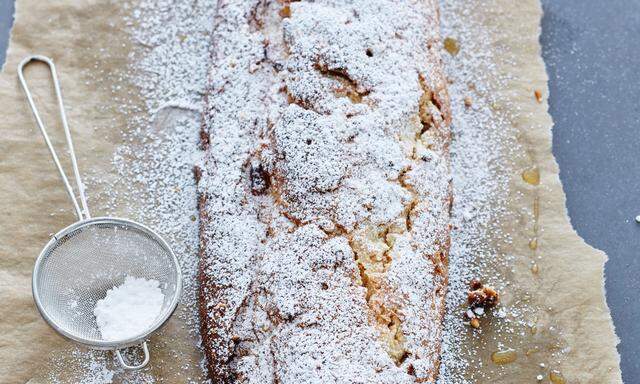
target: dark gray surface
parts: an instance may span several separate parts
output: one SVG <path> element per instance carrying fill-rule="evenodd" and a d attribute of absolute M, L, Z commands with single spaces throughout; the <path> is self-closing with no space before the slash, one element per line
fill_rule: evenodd
<path fill-rule="evenodd" d="M 4 64 L 8 41 L 9 33 L 13 22 L 14 6 L 14 0 L 0 0 L 0 68 Z"/>
<path fill-rule="evenodd" d="M 605 267 L 607 296 L 617 333 L 622 338 L 618 349 L 622 357 L 623 380 L 628 384 L 640 383 L 640 306 L 638 294 L 640 290 L 640 226 L 634 222 L 634 217 L 640 213 L 640 30 L 640 2 L 619 0 L 543 0 L 542 37 L 543 54 L 550 80 L 550 111 L 555 123 L 553 131 L 553 151 L 560 166 L 560 175 L 567 197 L 567 206 L 571 220 L 578 233 L 590 244 L 606 252 L 610 258 Z"/>
<path fill-rule="evenodd" d="M 622 340 L 619 349 L 622 356 L 623 378 L 627 384 L 640 383 L 640 305 L 635 293 L 640 293 L 640 258 L 636 257 L 640 244 L 640 226 L 632 220 L 640 210 L 640 104 L 640 1 L 606 0 L 542 0 L 545 12 L 542 24 L 543 55 L 550 78 L 550 111 L 555 123 L 553 134 L 553 149 L 561 170 L 560 174 L 567 197 L 567 205 L 572 222 L 577 231 L 590 244 L 608 253 L 610 259 L 606 266 L 607 298 L 618 334 Z M 0 0 L 0 63 L 4 62 L 8 33 L 13 17 L 13 0 Z"/>

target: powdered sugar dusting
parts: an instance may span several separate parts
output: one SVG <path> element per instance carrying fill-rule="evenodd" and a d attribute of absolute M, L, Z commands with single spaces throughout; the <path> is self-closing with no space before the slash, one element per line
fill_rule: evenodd
<path fill-rule="evenodd" d="M 127 374 L 124 380 L 119 380 L 125 376 L 125 371 L 121 368 L 114 367 L 109 356 L 102 351 L 90 350 L 83 350 L 76 348 L 67 354 L 54 356 L 52 363 L 54 370 L 46 379 L 48 383 L 55 384 L 65 384 L 69 383 L 78 384 L 110 384 L 122 382 L 135 383 L 155 383 L 154 377 L 144 372 L 136 372 Z M 69 367 L 75 367 L 71 371 Z"/>
<path fill-rule="evenodd" d="M 209 35 L 214 23 L 215 1 L 182 2 L 142 0 L 120 4 L 124 17 L 121 24 L 126 25 L 133 46 L 128 55 L 128 66 L 120 72 L 104 73 L 99 65 L 105 58 L 120 57 L 121 53 L 101 49 L 95 53 L 97 65 L 90 74 L 94 82 L 108 86 L 113 95 L 113 106 L 105 107 L 108 113 L 125 116 L 126 127 L 123 131 L 123 142 L 113 157 L 114 174 L 90 174 L 86 178 L 92 204 L 99 213 L 122 215 L 149 225 L 162 235 L 172 247 L 180 262 L 183 275 L 183 293 L 180 306 L 171 322 L 186 328 L 179 336 L 196 351 L 190 352 L 184 346 L 180 347 L 165 330 L 151 340 L 151 360 L 148 368 L 137 372 L 123 371 L 110 353 L 75 348 L 70 356 L 63 356 L 55 360 L 49 381 L 58 383 L 140 383 L 173 382 L 197 383 L 204 380 L 199 359 L 194 361 L 199 342 L 196 306 L 197 228 L 196 192 L 192 166 L 200 161 L 198 146 L 201 106 L 209 61 Z M 79 372 L 72 378 L 68 378 L 65 373 L 73 366 Z M 161 372 L 163 377 L 154 377 L 153 371 Z M 169 357 L 171 362 L 163 361 L 161 354 Z"/>
<path fill-rule="evenodd" d="M 429 2 L 401 2 L 384 0 L 295 2 L 286 5 L 276 1 L 223 1 L 219 1 L 205 117 L 203 145 L 208 148 L 200 178 L 201 210 L 203 330 L 212 378 L 221 381 L 322 383 L 326 381 L 395 383 L 433 380 L 437 372 L 449 236 L 450 180 L 448 146 L 448 101 L 438 53 L 439 31 L 436 6 Z"/>
<path fill-rule="evenodd" d="M 441 374 L 437 382 L 441 384 L 468 384 L 477 382 L 509 380 L 522 375 L 503 375 L 507 368 L 492 364 L 489 355 L 496 350 L 518 347 L 526 351 L 527 346 L 522 343 L 531 330 L 530 319 L 538 317 L 533 300 L 514 299 L 502 302 L 497 310 L 481 320 L 483 324 L 479 330 L 472 329 L 463 318 L 469 282 L 472 278 L 480 278 L 506 296 L 518 298 L 510 276 L 516 262 L 516 256 L 503 253 L 501 245 L 512 243 L 511 235 L 502 231 L 502 220 L 510 220 L 510 213 L 506 202 L 512 199 L 510 183 L 513 176 L 513 161 L 524 152 L 515 137 L 509 115 L 517 112 L 507 100 L 497 98 L 495 90 L 514 80 L 498 70 L 495 51 L 503 48 L 494 43 L 495 31 L 491 31 L 487 20 L 483 20 L 476 8 L 490 9 L 496 6 L 493 2 L 481 2 L 471 7 L 465 0 L 441 1 L 443 36 L 458 40 L 460 51 L 452 54 L 443 51 L 446 72 L 450 80 L 449 90 L 451 95 L 453 140 L 451 145 L 453 182 L 455 193 L 449 283 L 445 321 Z"/>
<path fill-rule="evenodd" d="M 454 56 L 443 50 L 446 72 L 451 79 L 450 90 L 452 110 L 452 131 L 455 137 L 451 145 L 453 182 L 455 194 L 453 213 L 455 228 L 452 232 L 449 285 L 443 344 L 443 358 L 438 382 L 444 384 L 463 384 L 475 382 L 467 371 L 475 370 L 468 356 L 463 357 L 467 349 L 474 348 L 474 344 L 467 344 L 469 327 L 463 323 L 461 304 L 465 303 L 468 283 L 474 276 L 481 276 L 482 262 L 493 255 L 495 251 L 486 245 L 487 225 L 497 214 L 493 197 L 504 198 L 506 191 L 505 180 L 500 179 L 495 169 L 501 165 L 496 158 L 501 145 L 499 133 L 490 129 L 494 124 L 495 114 L 491 108 L 491 94 L 487 92 L 488 82 L 482 75 L 481 69 L 490 70 L 491 60 L 491 49 L 482 43 L 490 41 L 482 36 L 482 26 L 470 24 L 471 18 L 462 16 L 474 10 L 464 1 L 441 1 L 443 36 L 452 37 L 464 44 L 460 52 Z M 464 97 L 472 97 L 472 109 L 465 106 Z M 470 83 L 478 92 L 469 89 Z"/>
<path fill-rule="evenodd" d="M 219 335 L 235 338 L 236 372 L 249 372 L 257 382 L 272 382 L 274 372 L 298 382 L 319 380 L 305 369 L 320 366 L 327 381 L 364 381 L 378 371 L 375 382 L 411 382 L 408 364 L 420 375 L 431 370 L 429 355 L 420 363 L 406 357 L 400 369 L 379 341 L 376 314 L 408 335 L 400 350 L 421 337 L 437 343 L 436 327 L 422 327 L 434 319 L 403 304 L 403 319 L 391 319 L 387 312 L 371 314 L 378 298 L 344 301 L 344 297 L 367 296 L 355 258 L 372 266 L 369 275 L 394 288 L 379 301 L 404 292 L 416 303 L 437 299 L 421 297 L 424 289 L 433 292 L 434 281 L 405 271 L 414 267 L 410 255 L 434 249 L 412 250 L 418 244 L 407 236 L 408 222 L 391 220 L 407 214 L 406 204 L 433 185 L 418 186 L 428 178 L 418 172 L 439 174 L 445 171 L 414 166 L 422 156 L 443 167 L 441 138 L 421 135 L 429 151 L 424 151 L 414 135 L 422 120 L 439 114 L 432 106 L 420 109 L 424 88 L 436 90 L 437 63 L 425 49 L 407 53 L 405 47 L 426 45 L 440 49 L 435 24 L 431 2 L 420 2 L 421 13 L 388 8 L 392 1 L 327 1 L 290 5 L 294 22 L 282 21 L 276 2 L 246 2 L 247 9 L 256 9 L 248 26 L 241 5 L 228 6 L 222 26 L 228 49 L 215 49 L 212 57 L 220 73 L 209 87 L 226 91 L 209 95 L 216 116 L 238 116 L 209 124 L 214 131 L 211 142 L 219 152 L 207 160 L 207 182 L 200 187 L 208 194 L 207 212 L 217 213 L 214 232 L 207 231 L 211 254 L 229 262 L 229 254 L 237 255 L 233 265 L 215 273 L 222 288 L 235 287 L 225 303 L 209 302 L 211 313 L 219 314 L 229 308 L 241 308 L 233 322 L 228 314 Z M 195 308 L 197 225 L 192 165 L 201 162 L 197 147 L 202 95 L 209 61 L 209 29 L 222 18 L 214 19 L 217 1 L 180 2 L 146 1 L 123 4 L 128 27 L 137 47 L 131 54 L 128 72 L 107 74 L 119 111 L 127 117 L 125 142 L 114 158 L 118 181 L 95 175 L 88 180 L 90 194 L 106 184 L 102 212 L 122 212 L 153 227 L 169 240 L 180 258 L 185 277 L 184 310 L 177 312 L 197 344 Z M 516 148 L 501 135 L 486 74 L 493 71 L 490 41 L 481 25 L 469 16 L 481 5 L 457 0 L 442 2 L 444 35 L 459 38 L 463 48 L 456 58 L 444 53 L 451 84 L 453 115 L 452 167 L 456 192 L 450 266 L 450 293 L 447 303 L 440 384 L 463 384 L 482 379 L 467 373 L 484 363 L 472 356 L 480 344 L 462 321 L 458 306 L 465 300 L 466 282 L 479 274 L 496 251 L 484 241 L 488 231 L 500 229 L 490 223 L 500 216 L 500 200 L 508 193 L 501 166 Z M 164 372 L 168 377 L 153 377 L 150 372 L 124 373 L 105 352 L 78 350 L 55 360 L 51 383 L 174 382 L 199 382 L 199 375 L 180 376 L 180 372 Z M 512 306 L 502 308 L 491 321 L 501 322 L 504 333 L 519 333 L 528 309 Z M 247 174 L 261 175 L 259 166 L 281 177 L 272 179 L 278 193 L 263 195 L 248 195 Z M 328 27 L 323 22 L 354 24 L 353 37 L 341 28 L 323 32 L 324 40 L 314 39 L 311 29 Z M 337 334 L 349 334 L 351 345 L 332 346 L 335 341 L 320 324 L 330 319 Z M 174 360 L 184 361 L 185 371 L 193 365 L 169 343 L 163 346 Z M 308 339 L 331 346 L 321 353 L 304 347 Z M 391 38 L 384 34 L 403 24 L 403 17 L 413 26 Z M 502 290 L 508 280 L 493 274 L 488 282 Z M 437 212 L 410 208 L 417 213 L 410 225 L 425 224 L 419 214 Z M 71 366 L 79 367 L 72 379 L 60 374 Z M 132 83 L 137 87 L 125 96 L 118 89 Z M 472 94 L 473 108 L 465 108 L 462 98 Z M 265 287 L 275 288 L 258 296 L 248 294 Z M 240 79 L 232 78 L 236 66 L 243 65 Z M 514 261 L 511 255 L 500 255 L 506 266 Z M 371 67 L 386 68 L 389 72 L 370 71 Z M 283 54 L 290 47 L 295 61 Z M 352 363 L 364 355 L 367 363 Z M 429 194 L 418 198 L 433 203 Z M 331 311 L 317 303 L 331 303 Z M 268 3 L 277 9 L 259 9 Z M 324 314 L 320 321 L 309 314 Z M 436 353 L 424 347 L 419 353 Z M 367 23 L 382 24 L 378 30 Z M 412 115 L 417 121 L 404 124 Z M 308 76 L 301 82 L 293 76 Z M 330 42 L 344 42 L 335 48 Z M 477 92 L 467 88 L 473 82 Z M 390 48 L 390 42 L 403 46 Z"/>

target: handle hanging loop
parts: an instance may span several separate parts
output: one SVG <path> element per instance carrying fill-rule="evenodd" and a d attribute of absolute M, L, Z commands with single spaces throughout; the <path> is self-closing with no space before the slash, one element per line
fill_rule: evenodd
<path fill-rule="evenodd" d="M 31 55 L 22 60 L 18 67 L 18 76 L 32 112 L 62 179 L 68 194 L 73 204 L 79 220 L 90 219 L 90 214 L 88 209 L 84 187 L 81 180 L 74 149 L 68 124 L 63 102 L 59 82 L 54 63 L 51 59 L 45 56 L 37 55 Z M 33 100 L 33 98 L 24 77 L 24 67 L 32 61 L 39 61 L 44 63 L 49 67 L 56 95 L 60 117 L 62 122 L 68 148 L 78 191 L 80 197 L 81 209 L 77 199 L 50 140 L 42 120 Z"/>
<path fill-rule="evenodd" d="M 148 363 L 150 359 L 149 351 L 148 349 L 147 342 L 143 342 L 142 347 L 144 355 L 143 361 L 139 364 L 135 365 L 131 365 L 124 359 L 120 350 L 118 348 L 115 352 L 119 362 L 124 369 L 131 370 L 136 370 L 144 368 Z"/>

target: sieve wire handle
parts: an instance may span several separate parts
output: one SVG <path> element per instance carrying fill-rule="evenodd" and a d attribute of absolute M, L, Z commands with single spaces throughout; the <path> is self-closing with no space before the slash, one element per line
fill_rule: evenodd
<path fill-rule="evenodd" d="M 18 66 L 18 76 L 22 87 L 25 93 L 32 112 L 62 179 L 68 194 L 72 201 L 75 210 L 79 220 L 91 218 L 87 204 L 84 185 L 82 183 L 79 171 L 63 102 L 58 78 L 54 63 L 51 59 L 45 56 L 37 55 L 31 55 L 23 59 Z M 81 209 L 70 183 L 62 167 L 58 157 L 49 137 L 24 77 L 24 67 L 32 61 L 39 61 L 45 63 L 49 68 L 51 74 L 56 96 L 59 111 L 71 160 L 73 170 L 80 198 L 82 209 Z"/>
<path fill-rule="evenodd" d="M 142 345 L 144 356 L 144 360 L 138 365 L 130 365 L 126 362 L 118 348 L 115 352 L 119 362 L 124 369 L 131 370 L 136 370 L 144 368 L 148 363 L 150 359 L 149 351 L 148 348 L 146 340 Z"/>

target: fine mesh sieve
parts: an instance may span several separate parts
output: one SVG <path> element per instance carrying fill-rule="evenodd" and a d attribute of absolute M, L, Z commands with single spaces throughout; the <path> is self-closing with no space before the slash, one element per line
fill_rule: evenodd
<path fill-rule="evenodd" d="M 35 118 L 74 206 L 79 221 L 62 230 L 53 236 L 37 258 L 33 273 L 32 288 L 35 302 L 44 319 L 57 331 L 68 338 L 91 348 L 115 350 L 120 364 L 127 369 L 140 369 L 149 362 L 149 353 L 145 339 L 165 323 L 175 310 L 181 295 L 181 273 L 178 261 L 168 244 L 158 235 L 146 226 L 126 219 L 107 217 L 91 218 L 89 213 L 67 122 L 55 67 L 51 59 L 43 56 L 31 56 L 24 59 L 18 67 L 19 78 Z M 123 283 L 127 276 L 157 280 L 164 297 L 161 310 L 152 325 L 138 335 L 123 340 L 103 340 L 93 312 L 97 301 L 104 298 L 108 290 Z M 79 204 L 50 141 L 25 80 L 23 70 L 30 61 L 41 61 L 49 66 L 53 82 L 81 204 Z M 145 359 L 137 365 L 131 365 L 123 358 L 120 349 L 142 343 Z"/>
<path fill-rule="evenodd" d="M 36 262 L 33 277 L 33 295 L 39 310 L 50 325 L 66 336 L 80 343 L 99 348 L 109 349 L 133 345 L 147 336 L 170 316 L 176 304 L 179 291 L 179 270 L 174 264 L 173 255 L 167 244 L 149 229 L 137 223 L 121 219 L 107 218 L 95 218 L 76 223 L 56 234 L 45 247 Z M 97 301 L 105 297 L 108 290 L 123 283 L 126 275 L 157 280 L 165 297 L 161 312 L 154 324 L 147 332 L 129 340 L 107 341 L 103 340 L 98 329 L 93 311 Z"/>

